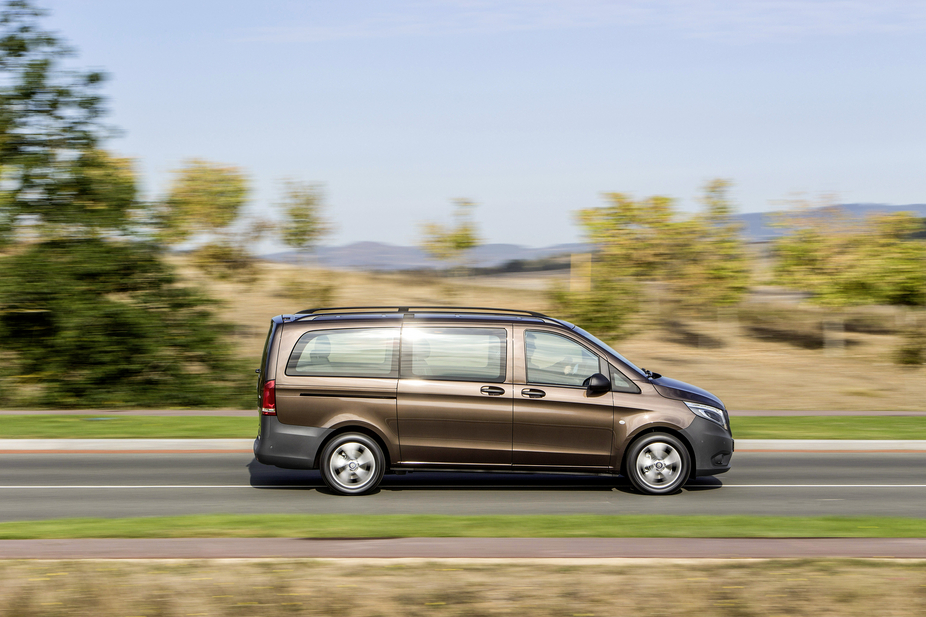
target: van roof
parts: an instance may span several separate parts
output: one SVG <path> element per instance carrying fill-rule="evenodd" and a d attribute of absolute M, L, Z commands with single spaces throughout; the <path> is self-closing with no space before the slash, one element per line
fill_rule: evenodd
<path fill-rule="evenodd" d="M 485 307 L 404 305 L 406 306 L 372 306 L 326 307 L 302 310 L 291 316 L 283 316 L 282 321 L 301 321 L 305 320 L 322 321 L 352 319 L 401 319 L 408 317 L 419 319 L 513 321 L 536 323 L 554 323 L 571 328 L 573 324 L 533 311 Z"/>
<path fill-rule="evenodd" d="M 315 308 L 298 311 L 296 315 L 315 315 L 319 314 L 369 312 L 382 313 L 388 312 L 405 314 L 410 313 L 467 313 L 519 315 L 551 319 L 546 315 L 533 311 L 510 309 L 482 307 L 447 306 L 404 305 L 406 306 L 364 306 Z"/>

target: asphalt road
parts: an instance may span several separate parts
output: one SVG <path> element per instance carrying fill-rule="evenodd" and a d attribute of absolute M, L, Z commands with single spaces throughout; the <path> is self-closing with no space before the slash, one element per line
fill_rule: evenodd
<path fill-rule="evenodd" d="M 423 513 L 448 514 L 647 514 L 864 515 L 926 517 L 926 453 L 754 453 L 736 453 L 732 472 L 715 478 L 700 478 L 675 496 L 657 497 L 636 494 L 622 478 L 556 475 L 416 473 L 386 476 L 379 492 L 365 497 L 342 497 L 328 493 L 316 472 L 288 471 L 262 465 L 246 454 L 0 454 L 0 520 L 8 521 L 71 517 L 122 517 L 211 513 L 351 513 L 374 514 Z"/>

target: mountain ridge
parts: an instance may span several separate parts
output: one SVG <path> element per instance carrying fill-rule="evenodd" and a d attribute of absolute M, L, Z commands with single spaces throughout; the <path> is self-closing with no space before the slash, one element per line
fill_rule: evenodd
<path fill-rule="evenodd" d="M 333 269 L 357 269 L 386 271 L 397 270 L 441 269 L 447 266 L 430 257 L 419 247 L 398 245 L 373 241 L 360 241 L 349 244 L 331 247 L 320 247 L 309 257 L 310 263 Z M 469 252 L 467 262 L 469 267 L 486 268 L 498 267 L 512 261 L 527 261 L 545 259 L 565 254 L 590 251 L 589 244 L 580 242 L 558 244 L 546 247 L 534 248 L 508 243 L 490 243 L 477 246 Z M 786 210 L 739 214 L 734 217 L 743 224 L 743 234 L 747 242 L 754 243 L 771 241 L 785 234 L 786 229 L 773 225 Z M 852 218 L 861 218 L 874 214 L 884 214 L 900 212 L 910 212 L 917 216 L 926 218 L 926 204 L 914 204 L 899 206 L 865 203 L 833 205 Z M 291 250 L 261 255 L 260 259 L 286 263 L 299 263 L 302 258 L 297 251 Z"/>

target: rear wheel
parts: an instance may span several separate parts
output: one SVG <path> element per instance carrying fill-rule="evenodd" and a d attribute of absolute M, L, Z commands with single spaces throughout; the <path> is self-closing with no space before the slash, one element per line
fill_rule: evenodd
<path fill-rule="evenodd" d="M 377 487 L 383 476 L 385 466 L 383 453 L 376 441 L 364 434 L 346 433 L 331 440 L 324 448 L 320 462 L 322 477 L 328 487 L 334 492 L 345 495 L 358 495 L 370 492 Z"/>
<path fill-rule="evenodd" d="M 676 438 L 666 433 L 652 433 L 643 436 L 633 443 L 626 458 L 626 474 L 636 489 L 647 494 L 668 494 L 677 491 L 687 480 L 691 470 L 691 462 L 687 448 Z"/>

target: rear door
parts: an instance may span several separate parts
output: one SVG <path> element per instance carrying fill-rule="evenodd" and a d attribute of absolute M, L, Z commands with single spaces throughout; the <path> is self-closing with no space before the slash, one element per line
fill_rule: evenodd
<path fill-rule="evenodd" d="M 471 326 L 447 325 L 406 325 L 402 329 L 401 371 L 398 386 L 397 412 L 402 462 L 436 464 L 506 466 L 511 464 L 512 430 L 511 342 L 512 330 L 511 325 Z"/>
<path fill-rule="evenodd" d="M 514 388 L 513 465 L 584 467 L 609 467 L 613 441 L 613 396 L 611 392 L 589 395 L 583 383 L 591 375 L 601 371 L 602 361 L 597 354 L 577 340 L 557 331 L 519 326 L 515 343 L 516 370 Z"/>
<path fill-rule="evenodd" d="M 304 332 L 284 330 L 282 349 L 289 351 L 281 356 L 276 378 L 277 415 L 281 423 L 313 427 L 326 427 L 349 421 L 373 425 L 390 439 L 394 439 L 396 394 L 398 374 L 399 327 L 356 326 L 347 328 L 323 328 Z"/>

